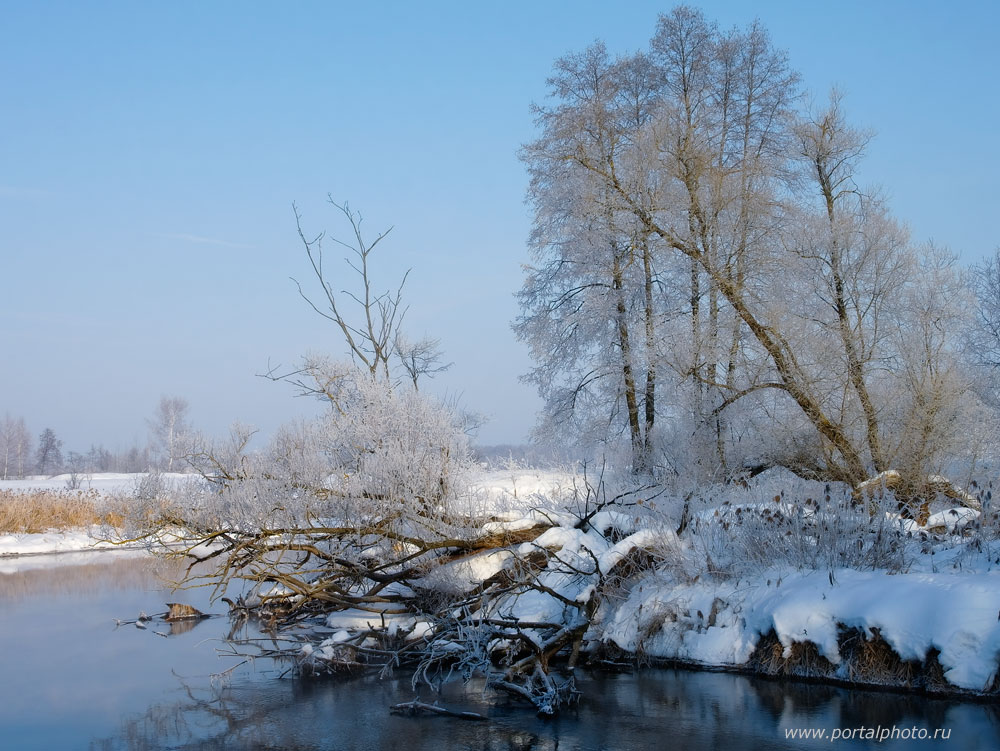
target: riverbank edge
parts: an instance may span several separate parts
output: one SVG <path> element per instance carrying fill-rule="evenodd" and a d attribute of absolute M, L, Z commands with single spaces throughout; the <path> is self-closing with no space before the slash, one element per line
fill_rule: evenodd
<path fill-rule="evenodd" d="M 790 682 L 812 685 L 921 697 L 938 700 L 954 700 L 984 704 L 994 704 L 1000 701 L 1000 691 L 994 689 L 989 692 L 977 692 L 950 685 L 946 688 L 883 683 L 871 681 L 861 681 L 822 675 L 810 675 L 794 673 L 782 674 L 765 672 L 743 665 L 716 665 L 672 658 L 649 657 L 633 655 L 633 662 L 627 667 L 593 663 L 588 669 L 606 670 L 610 672 L 631 672 L 638 669 L 652 669 L 681 670 L 689 672 L 733 674 L 779 683 Z"/>

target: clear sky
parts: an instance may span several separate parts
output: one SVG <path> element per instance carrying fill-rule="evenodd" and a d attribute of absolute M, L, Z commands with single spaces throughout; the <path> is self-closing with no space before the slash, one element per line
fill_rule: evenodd
<path fill-rule="evenodd" d="M 49 425 L 76 451 L 100 442 L 113 449 L 146 440 L 146 420 L 164 393 L 189 399 L 193 424 L 218 435 L 236 418 L 268 430 L 312 408 L 283 386 L 256 377 L 270 362 L 290 364 L 305 351 L 342 353 L 338 334 L 304 305 L 288 277 L 308 275 L 290 204 L 298 202 L 307 230 L 343 234 L 344 227 L 324 202 L 327 192 L 363 212 L 370 233 L 395 226 L 375 265 L 386 287 L 409 266 L 407 329 L 439 337 L 453 366 L 433 387 L 490 416 L 482 443 L 521 442 L 532 426 L 538 399 L 516 379 L 530 364 L 510 331 L 530 220 L 523 198 L 527 179 L 515 151 L 535 134 L 528 105 L 545 97 L 545 80 L 555 59 L 601 38 L 614 53 L 644 48 L 666 3 L 640 2 L 221 2 L 121 3 L 4 1 L 0 7 L 0 412 L 25 417 L 34 436 Z M 997 220 L 1000 2 L 737 2 L 701 2 L 707 16 L 726 27 L 760 18 L 819 101 L 833 84 L 846 91 L 846 110 L 855 123 L 877 130 L 864 178 L 884 185 L 896 213 L 920 240 L 932 238 L 973 262 L 1000 244 Z"/>

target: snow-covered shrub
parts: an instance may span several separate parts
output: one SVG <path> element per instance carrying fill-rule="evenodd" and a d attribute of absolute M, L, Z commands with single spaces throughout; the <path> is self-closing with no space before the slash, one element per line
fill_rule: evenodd
<path fill-rule="evenodd" d="M 347 496 L 394 502 L 406 500 L 417 501 L 429 509 L 444 510 L 464 480 L 472 462 L 466 434 L 460 428 L 456 416 L 433 398 L 410 388 L 393 389 L 387 381 L 369 378 L 365 373 L 343 379 L 338 386 L 335 406 L 316 426 L 318 448 L 327 459 L 332 470 L 330 484 Z"/>
<path fill-rule="evenodd" d="M 351 365 L 329 364 L 310 373 L 315 392 L 330 406 L 319 418 L 284 426 L 263 450 L 250 451 L 251 430 L 237 426 L 225 441 L 199 441 L 189 459 L 204 478 L 165 495 L 151 481 L 137 490 L 130 504 L 129 536 L 170 543 L 181 555 L 203 556 L 205 542 L 213 546 L 215 568 L 200 575 L 221 593 L 233 579 L 250 582 L 254 591 L 247 594 L 282 605 L 335 607 L 365 604 L 369 589 L 380 590 L 386 582 L 364 579 L 362 572 L 371 566 L 395 566 L 397 561 L 433 558 L 441 541 L 461 539 L 470 533 L 467 520 L 454 514 L 455 502 L 473 464 L 463 427 L 446 406 L 408 386 L 399 387 Z"/>
<path fill-rule="evenodd" d="M 197 491 L 214 507 L 233 512 L 255 505 L 257 511 L 278 514 L 345 512 L 351 507 L 366 514 L 396 513 L 404 506 L 414 506 L 426 514 L 443 514 L 467 481 L 472 465 L 468 440 L 457 415 L 434 398 L 406 387 L 398 388 L 349 364 L 309 361 L 315 393 L 321 395 L 330 408 L 318 418 L 282 425 L 264 450 L 249 450 L 253 430 L 238 424 L 225 441 L 200 441 L 189 458 L 209 484 Z"/>

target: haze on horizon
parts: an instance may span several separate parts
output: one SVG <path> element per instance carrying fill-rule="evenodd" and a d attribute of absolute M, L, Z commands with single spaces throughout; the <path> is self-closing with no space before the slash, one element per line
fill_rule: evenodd
<path fill-rule="evenodd" d="M 4 281 L 0 304 L 0 412 L 24 417 L 34 437 L 51 426 L 73 451 L 99 443 L 114 448 L 145 441 L 147 419 L 164 393 L 187 398 L 193 426 L 220 435 L 234 419 L 258 425 L 264 432 L 316 408 L 256 374 L 310 351 L 343 355 L 339 334 L 303 304 L 289 278 L 309 275 L 290 205 L 298 203 L 306 232 L 343 236 L 346 227 L 325 203 L 328 193 L 362 213 L 369 236 L 394 227 L 378 253 L 376 275 L 389 288 L 409 267 L 407 332 L 438 337 L 453 368 L 431 382 L 435 392 L 454 396 L 490 418 L 478 437 L 483 444 L 524 442 L 540 402 L 518 378 L 531 364 L 511 331 L 531 217 L 523 201 L 527 178 L 516 151 L 536 134 L 528 105 L 542 99 L 553 60 L 602 37 L 613 54 L 641 48 L 667 4 L 637 2 L 620 9 L 597 3 L 509 4 L 500 9 L 441 3 L 423 8 L 401 3 L 378 10 L 320 4 L 139 7 L 123 3 L 23 5 L 7 8 L 0 32 L 0 250 Z M 737 1 L 698 4 L 724 28 L 758 17 L 819 101 L 837 84 L 851 121 L 878 131 L 865 164 L 865 178 L 884 186 L 895 214 L 909 225 L 915 240 L 935 239 L 972 264 L 1000 243 L 992 228 L 1000 105 L 994 73 L 1000 66 L 993 38 L 1000 10 L 992 3 L 842 3 L 835 16 L 796 2 L 761 2 L 749 9 Z"/>

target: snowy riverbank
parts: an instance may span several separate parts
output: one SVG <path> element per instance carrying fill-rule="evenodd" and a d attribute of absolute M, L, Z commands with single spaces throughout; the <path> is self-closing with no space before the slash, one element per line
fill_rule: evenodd
<path fill-rule="evenodd" d="M 776 488 L 796 485 L 787 475 L 762 478 L 747 488 L 719 490 L 692 501 L 691 523 L 682 535 L 676 534 L 678 503 L 670 514 L 654 508 L 673 503 L 654 488 L 634 497 L 626 508 L 612 504 L 581 522 L 581 507 L 567 511 L 572 491 L 582 481 L 566 473 L 499 469 L 476 476 L 470 496 L 493 517 L 482 529 L 483 534 L 523 533 L 537 528 L 535 538 L 466 556 L 437 567 L 420 585 L 455 595 L 476 591 L 529 560 L 539 568 L 533 585 L 505 591 L 494 611 L 516 621 L 584 628 L 581 648 L 592 659 L 614 656 L 681 663 L 697 667 L 734 669 L 935 691 L 996 692 L 1000 648 L 1000 542 L 976 527 L 979 512 L 941 507 L 925 526 L 887 514 L 885 523 L 867 537 L 860 531 L 871 523 L 866 512 L 832 515 L 813 499 L 829 489 L 799 485 L 786 496 Z M 48 565 L 76 562 L 94 551 L 119 550 L 96 529 L 0 535 L 0 574 L 31 565 L 30 557 L 45 557 Z M 337 654 L 335 647 L 370 627 L 372 612 L 332 612 L 325 625 L 337 634 L 303 646 L 303 655 L 314 661 Z M 406 616 L 386 618 L 393 631 L 432 641 L 439 626 Z M 104 494 L 127 492 L 142 478 L 126 476 L 96 476 L 90 480 Z M 519 628 L 527 638 L 544 640 L 544 629 Z M 49 478 L 45 485 L 56 489 L 60 478 Z M 25 480 L 25 490 L 39 482 Z"/>
<path fill-rule="evenodd" d="M 1000 688 L 1000 543 L 990 520 L 980 521 L 980 513 L 942 502 L 924 526 L 884 510 L 871 517 L 867 508 L 832 498 L 828 485 L 797 482 L 781 472 L 740 489 L 717 489 L 714 499 L 702 501 L 684 535 L 676 535 L 674 521 L 650 508 L 671 500 L 660 498 L 598 512 L 582 524 L 580 515 L 551 510 L 520 515 L 510 512 L 486 531 L 524 530 L 541 523 L 553 524 L 532 540 L 507 548 L 483 552 L 442 566 L 434 574 L 433 586 L 455 593 L 490 592 L 490 584 L 528 564 L 540 567 L 530 583 L 511 589 L 494 588 L 500 598 L 490 612 L 516 623 L 556 624 L 568 630 L 583 628 L 582 653 L 593 659 L 631 660 L 635 659 L 943 693 L 995 694 Z M 318 646 L 329 654 L 358 627 L 358 613 L 332 613 L 327 622 L 339 635 Z M 396 618 L 392 630 L 434 641 L 434 625 Z M 554 627 L 509 628 L 508 635 L 543 645 Z M 774 492 L 784 484 L 796 486 L 794 493 Z M 441 630 L 443 649 L 454 635 Z"/>
<path fill-rule="evenodd" d="M 32 476 L 16 479 L 0 480 L 0 503 L 18 501 L 23 497 L 26 504 L 33 503 L 32 496 L 43 493 L 42 504 L 51 504 L 62 499 L 70 500 L 79 499 L 96 508 L 113 497 L 127 497 L 139 488 L 148 475 L 144 473 L 136 474 L 112 473 L 80 473 L 49 476 Z M 97 552 L 120 551 L 126 548 L 104 539 L 108 532 L 97 525 L 64 529 L 50 528 L 35 532 L 0 532 L 0 559 L 6 559 L 2 570 L 9 571 L 20 567 L 10 559 L 22 557 L 51 556 L 50 564 L 61 563 L 69 565 L 80 560 L 80 556 Z M 175 473 L 159 474 L 159 481 L 167 484 L 189 482 L 193 476 Z"/>
<path fill-rule="evenodd" d="M 484 470 L 473 478 L 469 495 L 485 503 L 492 509 L 505 509 L 530 505 L 535 499 L 559 497 L 572 485 L 572 476 L 564 472 L 518 468 L 507 470 Z M 92 473 L 78 475 L 32 476 L 16 479 L 0 480 L 0 491 L 27 495 L 39 492 L 95 494 L 96 498 L 127 497 L 139 488 L 148 475 L 144 473 Z M 99 551 L 121 551 L 126 548 L 103 539 L 105 531 L 95 526 L 84 529 L 51 530 L 34 533 L 0 533 L 0 558 L 10 559 L 21 556 L 61 555 L 71 553 L 89 553 Z M 158 480 L 168 486 L 199 480 L 197 474 L 159 473 Z M 52 559 L 71 564 L 79 559 L 72 556 Z M 14 567 L 13 563 L 7 560 L 7 568 Z M 71 489 L 71 483 L 79 486 Z"/>
<path fill-rule="evenodd" d="M 100 538 L 100 528 L 94 528 L 36 533 L 24 533 L 0 534 L 0 558 L 35 555 L 101 551 L 121 549 L 122 548 Z"/>
<path fill-rule="evenodd" d="M 975 692 L 996 691 L 1000 646 L 1000 572 L 894 574 L 848 570 L 802 572 L 776 569 L 749 580 L 668 586 L 651 582 L 639 583 L 607 620 L 599 638 L 628 652 L 689 665 L 749 669 L 753 671 L 939 691 L 953 688 Z M 888 659 L 884 649 L 874 665 L 862 661 L 857 652 L 859 640 L 872 655 L 884 644 L 899 660 Z M 944 683 L 932 684 L 930 660 L 938 664 Z"/>

